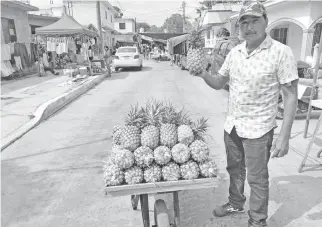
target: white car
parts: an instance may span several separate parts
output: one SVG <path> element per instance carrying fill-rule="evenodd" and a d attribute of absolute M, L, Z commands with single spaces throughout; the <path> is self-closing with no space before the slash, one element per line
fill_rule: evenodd
<path fill-rule="evenodd" d="M 119 47 L 116 52 L 113 61 L 116 72 L 119 68 L 127 68 L 134 67 L 140 70 L 142 69 L 143 63 L 143 57 L 140 53 L 137 47 L 128 46 L 124 47 Z"/>

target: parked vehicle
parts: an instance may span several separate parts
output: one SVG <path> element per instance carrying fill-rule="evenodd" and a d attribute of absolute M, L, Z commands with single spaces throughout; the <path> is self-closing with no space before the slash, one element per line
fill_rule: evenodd
<path fill-rule="evenodd" d="M 118 48 L 114 57 L 113 63 L 114 63 L 115 70 L 118 71 L 119 68 L 129 68 L 134 67 L 140 70 L 142 69 L 143 65 L 143 57 L 139 50 L 136 46 L 124 46 L 126 47 L 122 47 Z"/>

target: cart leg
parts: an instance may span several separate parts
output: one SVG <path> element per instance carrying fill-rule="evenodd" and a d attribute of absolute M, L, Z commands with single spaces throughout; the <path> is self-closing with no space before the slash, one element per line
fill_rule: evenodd
<path fill-rule="evenodd" d="M 149 212 L 148 195 L 149 194 L 144 194 L 140 195 L 141 213 L 142 211 L 143 226 L 146 227 L 150 227 Z"/>
<path fill-rule="evenodd" d="M 133 210 L 137 210 L 138 203 L 139 199 L 139 196 L 137 195 L 131 195 L 131 202 Z"/>
<path fill-rule="evenodd" d="M 174 227 L 180 227 L 180 216 L 179 201 L 178 191 L 174 192 L 173 191 L 173 195 L 174 209 Z"/>

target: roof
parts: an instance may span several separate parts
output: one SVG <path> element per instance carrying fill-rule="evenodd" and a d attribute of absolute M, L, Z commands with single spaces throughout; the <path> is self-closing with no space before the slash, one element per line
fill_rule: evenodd
<path fill-rule="evenodd" d="M 167 40 L 174 37 L 186 34 L 188 33 L 138 33 L 141 35 L 147 36 L 152 38 L 154 39 Z"/>
<path fill-rule="evenodd" d="M 45 20 L 55 20 L 57 21 L 61 18 L 57 17 L 48 16 L 40 15 L 32 14 L 28 14 L 28 18 L 33 18 Z"/>
<path fill-rule="evenodd" d="M 14 7 L 19 8 L 25 11 L 39 11 L 39 8 L 31 5 L 27 4 L 17 1 L 5 1 L 1 0 L 1 4 L 4 5 L 8 6 L 9 7 Z"/>
<path fill-rule="evenodd" d="M 36 34 L 43 35 L 70 35 L 83 34 L 94 37 L 99 35 L 98 34 L 86 28 L 80 24 L 72 17 L 66 14 L 64 14 L 60 20 L 50 25 L 44 27 L 38 28 L 36 28 Z"/>

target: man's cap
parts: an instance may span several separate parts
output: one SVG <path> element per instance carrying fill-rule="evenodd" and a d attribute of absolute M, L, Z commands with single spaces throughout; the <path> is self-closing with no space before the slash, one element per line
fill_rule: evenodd
<path fill-rule="evenodd" d="M 245 1 L 243 6 L 240 11 L 238 21 L 239 22 L 242 17 L 247 15 L 252 16 L 260 17 L 264 15 L 266 15 L 266 10 L 263 4 L 257 1 L 251 1 L 247 0 L 249 1 Z"/>

